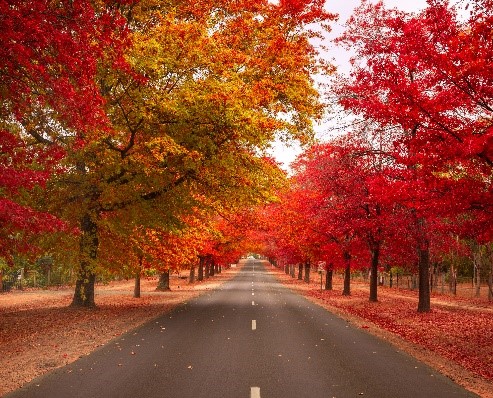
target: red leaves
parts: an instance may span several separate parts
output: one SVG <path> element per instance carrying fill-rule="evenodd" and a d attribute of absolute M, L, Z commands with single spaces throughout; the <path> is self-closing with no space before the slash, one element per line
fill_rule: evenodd
<path fill-rule="evenodd" d="M 65 225 L 54 217 L 44 212 L 35 211 L 23 202 L 21 194 L 39 185 L 43 186 L 50 175 L 50 169 L 54 167 L 54 163 L 59 160 L 61 153 L 55 146 L 44 151 L 39 151 L 27 146 L 8 131 L 0 130 L 0 187 L 2 195 L 0 199 L 0 224 L 2 228 L 0 232 L 0 255 L 11 261 L 13 253 L 24 252 L 33 247 L 29 241 L 32 236 L 42 232 L 51 232 L 63 229 Z"/>
<path fill-rule="evenodd" d="M 85 0 L 52 2 L 44 0 L 2 0 L 0 4 L 0 39 L 2 46 L 0 53 L 2 76 L 0 87 L 4 95 L 6 110 L 21 123 L 32 117 L 32 112 L 41 109 L 49 109 L 46 115 L 64 126 L 87 132 L 94 128 L 101 129 L 107 128 L 107 119 L 104 113 L 104 101 L 96 82 L 97 68 L 103 58 L 107 59 L 112 58 L 112 63 L 127 64 L 123 59 L 123 51 L 126 45 L 127 32 L 117 9 Z"/>
<path fill-rule="evenodd" d="M 104 101 L 96 82 L 97 67 L 104 57 L 121 58 L 126 33 L 117 11 L 102 8 L 97 10 L 94 2 L 83 0 L 75 2 L 65 0 L 54 2 L 43 0 L 0 0 L 0 42 L 0 58 L 2 105 L 0 139 L 0 213 L 2 228 L 0 232 L 0 256 L 30 248 L 30 238 L 37 233 L 57 230 L 64 226 L 48 213 L 38 212 L 29 207 L 26 192 L 36 187 L 43 186 L 53 172 L 62 172 L 59 162 L 69 148 L 62 149 L 58 144 L 67 143 L 72 135 L 71 129 L 77 130 L 79 136 L 95 129 L 102 130 L 107 126 L 103 107 Z M 52 138 L 52 134 L 59 134 L 59 140 Z M 46 145 L 44 149 L 33 144 Z M 111 47 L 111 53 L 105 53 Z"/>
<path fill-rule="evenodd" d="M 325 0 L 279 0 L 279 6 L 283 12 L 296 20 L 307 24 L 326 19 L 328 20 L 337 18 L 336 16 L 327 12 L 324 10 Z"/>
<path fill-rule="evenodd" d="M 433 312 L 424 314 L 415 312 L 417 298 L 413 293 L 395 292 L 385 288 L 380 294 L 381 300 L 377 303 L 368 303 L 366 294 L 354 289 L 351 297 L 341 296 L 339 291 L 322 292 L 315 290 L 310 290 L 308 294 L 320 300 L 349 314 L 356 315 L 365 321 L 370 321 L 378 327 L 396 334 L 408 341 L 438 354 L 489 380 L 493 380 L 493 348 L 491 344 L 493 340 L 493 313 L 490 307 L 484 308 L 473 306 L 468 310 L 458 308 L 464 304 L 454 298 L 437 297 Z M 363 324 L 361 328 L 369 328 L 368 324 Z"/>
<path fill-rule="evenodd" d="M 408 14 L 395 10 L 386 9 L 382 3 L 363 2 L 349 21 L 348 29 L 338 41 L 355 50 L 354 66 L 350 79 L 340 81 L 336 91 L 341 98 L 340 103 L 350 111 L 380 126 L 395 149 L 387 149 L 401 171 L 401 175 L 387 192 L 390 200 L 413 209 L 433 224 L 441 217 L 452 219 L 473 217 L 482 227 L 469 230 L 469 235 L 486 241 L 491 235 L 493 196 L 491 177 L 493 162 L 492 120 L 493 114 L 492 73 L 485 60 L 493 57 L 491 34 L 492 9 L 484 6 L 486 1 L 474 2 L 471 17 L 465 21 L 460 20 L 455 9 L 446 3 L 432 3 L 419 14 Z M 467 233 L 467 229 L 472 227 L 473 222 L 466 227 L 464 223 L 461 233 Z M 489 226 L 483 224 L 489 219 Z"/>

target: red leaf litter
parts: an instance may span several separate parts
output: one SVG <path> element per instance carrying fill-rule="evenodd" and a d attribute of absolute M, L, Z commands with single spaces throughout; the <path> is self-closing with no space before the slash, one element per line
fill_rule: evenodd
<path fill-rule="evenodd" d="M 334 278 L 334 289 L 330 291 L 320 290 L 320 280 L 314 280 L 309 285 L 291 277 L 278 270 L 272 270 L 281 281 L 311 300 L 355 324 L 358 327 L 388 340 L 399 348 L 425 362 L 458 383 L 482 397 L 493 398 L 493 302 L 455 297 L 436 294 L 432 294 L 432 311 L 428 313 L 417 313 L 417 292 L 383 287 L 378 288 L 378 303 L 369 302 L 369 289 L 367 284 L 352 281 L 351 296 L 342 296 L 342 279 Z"/>

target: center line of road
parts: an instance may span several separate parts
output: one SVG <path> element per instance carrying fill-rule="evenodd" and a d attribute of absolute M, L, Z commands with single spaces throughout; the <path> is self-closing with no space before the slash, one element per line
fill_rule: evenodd
<path fill-rule="evenodd" d="M 260 388 L 258 387 L 251 387 L 251 391 L 250 398 L 260 398 Z"/>
<path fill-rule="evenodd" d="M 252 294 L 253 297 L 255 295 L 253 291 Z"/>
<path fill-rule="evenodd" d="M 256 320 L 252 320 L 252 330 L 256 330 Z"/>
<path fill-rule="evenodd" d="M 252 306 L 256 305 L 255 304 L 253 300 L 252 302 Z"/>

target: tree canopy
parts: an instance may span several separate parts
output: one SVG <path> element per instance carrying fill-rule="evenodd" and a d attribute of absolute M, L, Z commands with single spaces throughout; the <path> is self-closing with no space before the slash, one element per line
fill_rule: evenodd
<path fill-rule="evenodd" d="M 355 121 L 341 136 L 321 143 L 314 139 L 313 125 L 329 109 L 315 77 L 334 73 L 315 43 L 322 42 L 336 16 L 327 12 L 324 0 L 240 1 L 80 1 L 1 1 L 0 20 L 2 25 L 0 139 L 0 256 L 12 261 L 17 253 L 44 250 L 54 257 L 75 266 L 78 275 L 73 305 L 94 306 L 94 283 L 100 271 L 132 275 L 149 266 L 160 271 L 194 267 L 197 260 L 228 264 L 244 252 L 260 252 L 279 262 L 294 265 L 324 263 L 327 269 L 342 269 L 345 275 L 344 294 L 350 294 L 350 272 L 358 271 L 370 276 L 370 301 L 377 301 L 377 273 L 394 265 L 419 273 L 419 311 L 430 311 L 430 271 L 437 263 L 446 263 L 452 247 L 478 247 L 492 241 L 492 192 L 493 140 L 491 0 L 474 0 L 462 16 L 448 1 L 430 0 L 420 13 L 408 13 L 363 0 L 335 43 L 353 49 L 352 68 L 348 76 L 334 75 L 327 94 Z M 287 175 L 266 153 L 275 139 L 296 140 L 307 145 Z"/>

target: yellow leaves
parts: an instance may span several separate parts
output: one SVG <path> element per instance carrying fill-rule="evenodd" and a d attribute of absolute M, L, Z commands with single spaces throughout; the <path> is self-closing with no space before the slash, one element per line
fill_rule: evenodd
<path fill-rule="evenodd" d="M 191 77 L 199 69 L 207 65 L 212 46 L 205 27 L 197 22 L 190 20 L 179 20 L 171 13 L 161 17 L 160 22 L 148 30 L 134 33 L 133 41 L 134 45 L 131 57 L 131 62 L 135 68 L 149 77 L 157 79 L 168 79 L 171 74 L 175 76 L 174 83 L 178 82 L 181 77 Z M 171 85 L 168 89 L 173 88 Z"/>
<path fill-rule="evenodd" d="M 87 170 L 77 175 L 78 183 L 67 188 L 75 187 L 82 192 L 80 196 L 107 217 L 98 224 L 115 235 L 127 236 L 136 227 L 166 231 L 141 238 L 149 239 L 149 252 L 155 245 L 166 246 L 156 256 L 180 255 L 178 248 L 200 239 L 198 229 L 188 226 L 180 236 L 184 215 L 190 214 L 193 207 L 224 212 L 274 199 L 272 192 L 285 183 L 285 177 L 276 165 L 261 158 L 262 154 L 280 131 L 286 138 L 311 139 L 311 119 L 319 115 L 321 106 L 309 74 L 317 70 L 314 51 L 302 29 L 296 26 L 294 20 L 287 21 L 265 2 L 239 1 L 160 2 L 156 0 L 141 0 L 131 10 L 131 47 L 126 57 L 133 71 L 102 68 L 100 79 L 106 102 L 107 115 L 112 124 L 113 133 L 94 134 L 94 145 L 87 145 L 82 159 Z"/>
<path fill-rule="evenodd" d="M 162 162 L 170 155 L 179 155 L 188 154 L 189 152 L 186 148 L 176 143 L 174 139 L 167 135 L 161 135 L 149 141 L 146 145 L 149 149 L 154 159 Z M 197 152 L 195 151 L 194 156 L 197 156 Z"/>

